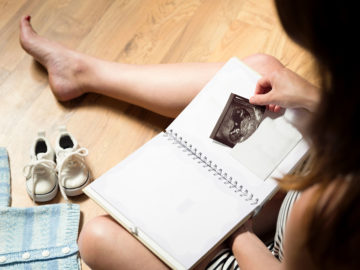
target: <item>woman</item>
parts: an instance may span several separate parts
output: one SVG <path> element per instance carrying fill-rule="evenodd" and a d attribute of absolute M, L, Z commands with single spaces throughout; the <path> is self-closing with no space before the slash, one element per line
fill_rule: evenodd
<path fill-rule="evenodd" d="M 360 219 L 359 200 L 360 196 L 359 173 L 359 130 L 356 119 L 359 114 L 359 92 L 357 88 L 358 56 L 355 52 L 356 43 L 351 41 L 345 30 L 356 28 L 355 9 L 348 3 L 333 3 L 323 0 L 275 0 L 279 15 L 286 32 L 297 42 L 312 53 L 317 60 L 322 81 L 321 92 L 302 78 L 284 67 L 281 63 L 272 57 L 264 55 L 254 55 L 242 60 L 262 75 L 250 103 L 268 106 L 268 110 L 277 111 L 282 107 L 306 109 L 310 115 L 306 135 L 312 147 L 313 157 L 309 163 L 310 169 L 306 174 L 285 177 L 279 180 L 280 186 L 286 190 L 298 190 L 289 193 L 284 201 L 279 218 L 273 254 L 252 231 L 251 222 L 246 223 L 232 238 L 229 245 L 236 259 L 229 253 L 225 253 L 226 260 L 219 262 L 219 255 L 207 268 L 212 269 L 218 265 L 236 267 L 238 262 L 241 269 L 360 269 L 356 246 L 360 239 L 359 228 Z M 72 99 L 86 92 L 95 92 L 132 103 L 167 116 L 175 117 L 189 102 L 222 65 L 221 63 L 201 64 L 182 64 L 138 66 L 107 62 L 74 52 L 39 36 L 32 30 L 29 16 L 21 20 L 20 42 L 24 49 L 48 69 L 50 86 L 54 94 L 61 101 Z M 84 226 L 79 239 L 80 252 L 84 261 L 93 269 L 167 269 L 165 265 L 108 216 L 96 218 Z M 202 270 L 208 264 L 208 260 L 197 268 Z"/>

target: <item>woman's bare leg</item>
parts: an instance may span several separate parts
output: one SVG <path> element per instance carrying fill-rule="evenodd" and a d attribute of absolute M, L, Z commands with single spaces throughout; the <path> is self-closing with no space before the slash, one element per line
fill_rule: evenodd
<path fill-rule="evenodd" d="M 30 24 L 30 16 L 22 18 L 20 24 L 20 42 L 23 48 L 48 70 L 49 78 L 49 83 L 54 94 L 58 100 L 63 101 L 75 98 L 87 92 L 95 92 L 137 105 L 166 116 L 175 117 L 193 98 L 220 68 L 224 63 L 194 63 L 151 65 L 130 65 L 105 61 L 70 50 L 35 33 Z M 263 74 L 269 71 L 282 66 L 279 61 L 270 56 L 262 55 L 255 55 L 245 60 L 251 67 Z"/>
<path fill-rule="evenodd" d="M 36 34 L 31 26 L 29 17 L 23 17 L 20 24 L 21 33 L 20 42 L 23 48 L 48 70 L 50 86 L 56 98 L 62 101 L 70 100 L 87 92 L 93 92 L 101 94 L 134 104 L 167 116 L 174 117 L 185 107 L 222 65 L 222 63 L 214 63 L 206 64 L 198 63 L 155 65 L 130 65 L 105 61 L 75 52 Z"/>

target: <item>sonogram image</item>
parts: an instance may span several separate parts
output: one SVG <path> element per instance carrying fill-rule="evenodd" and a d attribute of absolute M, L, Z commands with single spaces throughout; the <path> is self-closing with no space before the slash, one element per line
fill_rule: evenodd
<path fill-rule="evenodd" d="M 249 138 L 258 127 L 262 119 L 265 110 L 265 106 L 260 106 L 254 105 L 249 103 L 249 100 L 245 98 L 232 93 L 229 98 L 227 103 L 221 115 L 210 136 L 213 139 L 219 142 L 228 146 L 233 147 L 238 143 L 242 142 Z"/>

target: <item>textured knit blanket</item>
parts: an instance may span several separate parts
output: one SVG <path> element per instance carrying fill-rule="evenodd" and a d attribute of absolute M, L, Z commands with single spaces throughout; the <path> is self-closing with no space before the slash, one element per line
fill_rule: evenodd
<path fill-rule="evenodd" d="M 47 269 L 51 270 L 62 269 L 80 269 L 80 261 L 78 255 L 77 239 L 80 213 L 79 205 L 71 204 L 55 204 L 39 206 L 27 208 L 19 208 L 9 207 L 10 199 L 10 173 L 8 157 L 6 149 L 0 147 L 0 269 Z"/>

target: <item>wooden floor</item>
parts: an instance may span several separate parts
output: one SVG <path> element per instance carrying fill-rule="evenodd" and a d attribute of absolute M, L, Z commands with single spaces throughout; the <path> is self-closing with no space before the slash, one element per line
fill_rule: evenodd
<path fill-rule="evenodd" d="M 12 181 L 12 207 L 24 207 L 33 205 L 26 192 L 22 168 L 29 160 L 29 150 L 38 129 L 45 129 L 52 143 L 56 139 L 58 125 L 66 125 L 82 145 L 90 150 L 87 162 L 96 178 L 112 167 L 166 127 L 171 120 L 134 106 L 105 97 L 91 94 L 70 102 L 58 103 L 49 89 L 46 72 L 38 65 L 21 48 L 18 41 L 19 32 L 17 23 L 22 15 L 31 14 L 33 25 L 38 33 L 76 50 L 107 60 L 129 63 L 210 62 L 225 61 L 233 56 L 242 57 L 259 52 L 273 55 L 280 59 L 285 65 L 311 81 L 316 82 L 312 64 L 312 58 L 287 38 L 279 24 L 274 6 L 271 0 L 135 0 L 114 1 L 110 0 L 61 0 L 0 0 L 0 146 L 7 147 L 10 157 Z M 81 205 L 81 226 L 93 217 L 105 213 L 83 194 L 72 201 Z M 60 193 L 52 203 L 63 202 Z"/>

